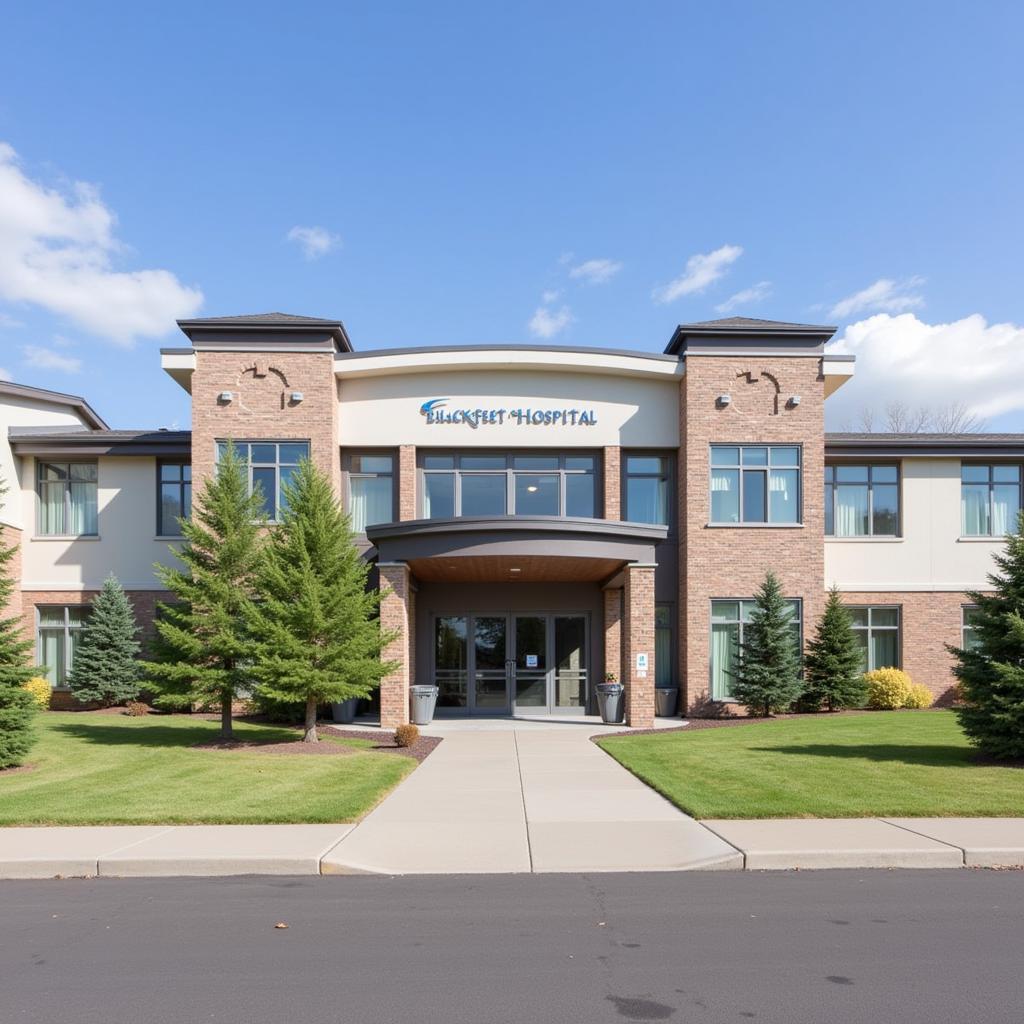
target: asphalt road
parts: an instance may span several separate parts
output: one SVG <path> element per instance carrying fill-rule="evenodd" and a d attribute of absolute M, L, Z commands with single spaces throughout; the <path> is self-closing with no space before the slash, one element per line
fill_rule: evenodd
<path fill-rule="evenodd" d="M 977 1024 L 1024 1021 L 1024 872 L 946 871 L 635 875 L 177 880 L 82 880 L 0 883 L 0 1021 L 48 1024 L 264 1024 L 403 1024 L 474 1024 L 657 1021 L 687 1022 Z"/>

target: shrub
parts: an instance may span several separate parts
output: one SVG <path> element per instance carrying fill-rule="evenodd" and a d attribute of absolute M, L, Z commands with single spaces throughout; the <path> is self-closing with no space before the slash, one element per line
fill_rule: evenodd
<path fill-rule="evenodd" d="M 126 704 L 123 714 L 131 717 L 141 717 L 150 713 L 150 709 L 148 705 L 139 701 L 131 701 Z"/>
<path fill-rule="evenodd" d="M 50 706 L 51 688 L 48 680 L 40 676 L 36 676 L 24 683 L 22 688 L 30 693 L 35 704 L 39 708 L 46 711 Z"/>
<path fill-rule="evenodd" d="M 914 709 L 921 709 L 930 707 L 934 701 L 933 695 L 929 689 L 922 684 L 912 682 L 909 687 L 908 697 L 903 707 Z"/>
<path fill-rule="evenodd" d="M 395 738 L 396 746 L 401 747 L 411 747 L 418 739 L 420 735 L 419 729 L 417 725 L 411 723 L 399 725 L 395 730 Z"/>
<path fill-rule="evenodd" d="M 864 679 L 868 686 L 868 707 L 878 710 L 891 710 L 905 707 L 910 697 L 912 682 L 909 676 L 901 670 L 893 668 L 883 668 L 866 673 Z"/>

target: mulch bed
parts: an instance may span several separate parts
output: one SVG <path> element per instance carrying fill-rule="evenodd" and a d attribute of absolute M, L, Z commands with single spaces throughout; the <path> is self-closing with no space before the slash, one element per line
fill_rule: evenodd
<path fill-rule="evenodd" d="M 380 752 L 396 754 L 413 758 L 419 762 L 423 761 L 442 741 L 441 737 L 434 737 L 421 735 L 411 747 L 398 747 L 395 742 L 394 732 L 386 731 L 370 733 L 365 731 L 346 729 L 334 726 L 322 726 L 323 730 L 339 737 L 351 739 L 369 739 L 377 741 L 372 749 Z"/>
<path fill-rule="evenodd" d="M 361 752 L 358 748 L 349 747 L 323 740 L 315 744 L 307 744 L 300 740 L 283 742 L 265 742 L 238 740 L 213 740 L 192 745 L 194 749 L 218 751 L 251 752 L 280 755 L 313 755 L 346 756 Z M 439 737 L 420 736 L 412 747 L 397 747 L 393 731 L 371 732 L 356 730 L 348 730 L 328 725 L 318 726 L 320 732 L 344 739 L 374 740 L 372 751 L 408 757 L 422 763 L 441 741 Z"/>
<path fill-rule="evenodd" d="M 328 742 L 309 744 L 299 741 L 270 743 L 233 740 L 216 740 L 192 745 L 194 749 L 243 752 L 257 752 L 263 754 L 285 755 L 289 754 L 306 755 L 347 756 L 358 752 L 354 749 Z"/>

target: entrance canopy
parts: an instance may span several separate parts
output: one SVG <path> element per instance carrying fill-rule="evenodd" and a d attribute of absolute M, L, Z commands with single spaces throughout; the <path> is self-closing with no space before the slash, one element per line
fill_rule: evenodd
<path fill-rule="evenodd" d="M 667 527 L 605 520 L 518 516 L 419 520 L 376 525 L 367 529 L 368 538 L 377 548 L 380 562 L 405 562 L 417 579 L 433 582 L 608 582 L 628 563 L 655 563 L 655 545 L 667 537 Z"/>

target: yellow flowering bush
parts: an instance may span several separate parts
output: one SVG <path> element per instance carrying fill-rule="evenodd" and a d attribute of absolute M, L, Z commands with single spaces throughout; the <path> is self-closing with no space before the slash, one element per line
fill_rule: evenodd
<path fill-rule="evenodd" d="M 45 710 L 49 708 L 50 702 L 51 688 L 49 682 L 44 678 L 36 676 L 23 684 L 23 688 L 31 693 L 35 703 L 39 708 Z"/>
<path fill-rule="evenodd" d="M 912 682 L 909 676 L 901 670 L 893 668 L 884 668 L 865 673 L 864 679 L 868 685 L 868 707 L 878 710 L 890 710 L 906 707 L 911 695 Z"/>
<path fill-rule="evenodd" d="M 921 709 L 930 707 L 934 700 L 932 693 L 925 685 L 911 682 L 908 697 L 903 706 L 907 708 L 916 709 Z"/>

